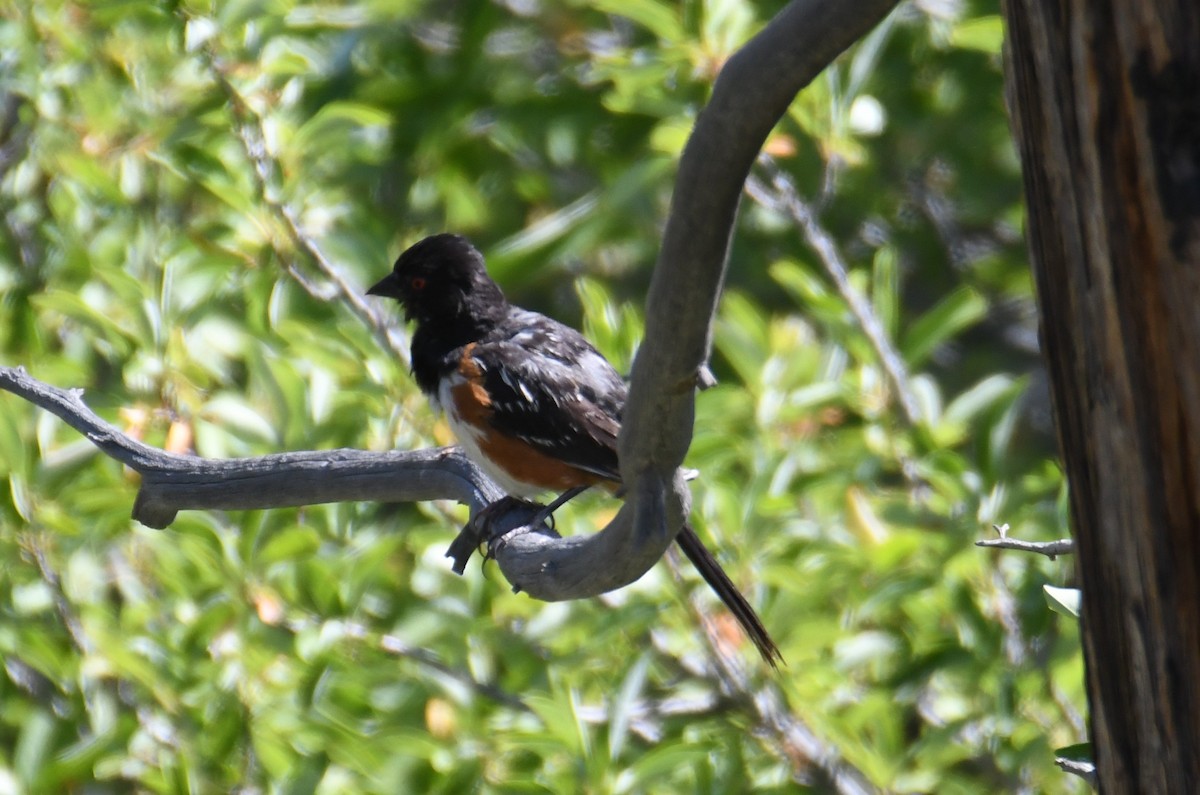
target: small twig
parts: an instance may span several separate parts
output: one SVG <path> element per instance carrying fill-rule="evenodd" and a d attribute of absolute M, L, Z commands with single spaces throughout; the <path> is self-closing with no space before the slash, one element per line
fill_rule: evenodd
<path fill-rule="evenodd" d="M 50 563 L 39 541 L 31 539 L 27 547 L 36 562 L 43 581 L 49 586 L 56 609 L 78 652 L 85 656 L 94 653 L 95 646 L 87 635 L 80 620 L 74 611 L 63 589 L 60 578 Z"/>
<path fill-rule="evenodd" d="M 1003 646 L 1008 663 L 1015 668 L 1024 665 L 1030 653 L 1029 645 L 1023 632 L 1018 612 L 1017 600 L 999 568 L 992 570 L 992 582 L 994 593 L 990 602 L 995 612 L 995 616 L 1003 632 L 1004 642 Z"/>
<path fill-rule="evenodd" d="M 659 743 L 664 735 L 662 724 L 666 718 L 684 716 L 691 718 L 701 718 L 717 714 L 722 709 L 722 699 L 713 693 L 703 693 L 697 696 L 669 698 L 635 703 L 628 708 L 630 730 L 649 743 Z M 580 720 L 593 725 L 609 725 L 611 718 L 611 711 L 609 705 L 581 705 L 575 710 Z"/>
<path fill-rule="evenodd" d="M 95 698 L 98 692 L 102 691 L 134 709 L 143 727 L 154 727 L 155 739 L 168 744 L 175 744 L 173 738 L 178 734 L 176 726 L 165 719 L 155 715 L 139 701 L 129 697 L 130 681 L 115 673 L 99 676 L 86 665 L 81 665 L 78 675 L 78 681 L 72 691 L 82 697 L 89 712 L 97 708 Z M 51 591 L 56 610 L 67 631 L 80 659 L 104 653 L 88 635 L 78 614 L 67 595 L 60 578 L 39 540 L 32 538 L 26 546 L 35 559 L 41 576 Z M 37 674 L 49 684 L 50 699 L 66 712 L 67 708 L 62 702 L 65 686 Z M 15 680 L 23 689 L 39 686 L 39 680 L 25 677 L 23 682 L 19 679 Z M 17 678 L 29 672 L 20 670 L 24 664 L 17 660 L 11 660 L 16 663 L 15 672 Z M 6 663 L 11 676 L 15 669 Z"/>
<path fill-rule="evenodd" d="M 1072 539 L 1062 539 L 1045 542 L 1033 542 L 1004 537 L 975 541 L 976 546 L 982 547 L 997 548 L 1037 553 L 1042 554 L 1053 560 L 1059 555 L 1066 555 L 1074 552 L 1074 543 Z"/>
<path fill-rule="evenodd" d="M 770 176 L 771 188 L 754 175 L 746 181 L 746 192 L 756 201 L 771 209 L 788 214 L 797 222 L 807 243 L 817 255 L 876 353 L 898 397 L 902 409 L 909 424 L 918 425 L 921 419 L 920 407 L 910 383 L 906 365 L 891 341 L 867 299 L 851 284 L 847 267 L 832 236 L 817 220 L 812 208 L 802 200 L 787 176 L 773 166 L 772 161 L 765 155 L 758 160 Z"/>
<path fill-rule="evenodd" d="M 0 99 L 0 178 L 4 177 L 13 166 L 20 162 L 22 156 L 27 147 L 29 136 L 28 128 L 21 124 L 20 112 L 26 101 L 24 97 L 14 92 L 5 91 Z"/>
<path fill-rule="evenodd" d="M 1071 697 L 1055 684 L 1052 678 L 1049 683 L 1052 699 L 1059 709 L 1063 716 L 1070 724 L 1078 736 L 1086 736 L 1088 730 L 1087 719 L 1076 707 Z"/>
<path fill-rule="evenodd" d="M 783 750 L 797 779 L 812 779 L 814 770 L 818 771 L 825 789 L 844 795 L 860 795 L 876 791 L 864 774 L 845 760 L 833 745 L 822 742 L 800 718 L 792 714 L 775 681 L 769 681 L 757 686 L 753 683 L 735 648 L 730 645 L 709 613 L 701 608 L 695 600 L 688 600 L 689 609 L 701 627 L 708 650 L 709 664 L 702 669 L 690 669 L 685 660 L 680 663 L 698 678 L 712 680 L 754 718 L 761 733 L 774 737 L 773 747 Z M 677 581 L 682 580 L 677 556 L 672 548 L 666 558 Z"/>
<path fill-rule="evenodd" d="M 823 741 L 798 717 L 791 713 L 777 685 L 772 682 L 754 688 L 740 661 L 721 642 L 711 643 L 712 659 L 718 676 L 735 695 L 746 700 L 747 706 L 756 718 L 760 728 L 774 737 L 776 747 L 782 750 L 791 763 L 796 779 L 809 782 L 819 791 L 829 791 L 845 795 L 870 795 L 878 791 L 861 770 L 848 763 L 836 747 Z"/>
<path fill-rule="evenodd" d="M 299 286 L 313 298 L 322 302 L 328 302 L 336 299 L 338 292 L 336 288 L 318 283 L 305 274 L 295 264 L 290 264 L 285 267 L 287 272 Z"/>
<path fill-rule="evenodd" d="M 59 684 L 19 657 L 13 654 L 7 654 L 3 661 L 4 670 L 12 684 L 39 703 L 47 704 L 59 714 L 67 714 L 67 704 L 62 694 L 63 689 Z"/>
<path fill-rule="evenodd" d="M 836 195 L 840 176 L 844 168 L 845 162 L 841 155 L 833 154 L 826 160 L 822 178 L 821 188 L 815 206 L 818 213 L 823 211 L 830 203 Z"/>
<path fill-rule="evenodd" d="M 947 171 L 945 163 L 935 161 L 923 175 L 908 182 L 906 193 L 921 212 L 929 221 L 947 254 L 947 259 L 956 270 L 963 271 L 974 261 L 995 253 L 1002 244 L 995 232 L 965 231 L 955 213 L 955 203 L 937 188 L 939 182 L 938 173 Z"/>
<path fill-rule="evenodd" d="M 409 363 L 409 349 L 403 329 L 388 320 L 387 316 L 367 301 L 363 290 L 352 285 L 339 268 L 327 258 L 314 238 L 304 230 L 298 214 L 289 204 L 278 198 L 279 190 L 277 183 L 278 166 L 268 152 L 263 133 L 261 119 L 229 79 L 219 57 L 206 47 L 202 51 L 207 66 L 229 101 L 235 124 L 234 129 L 247 157 L 252 163 L 261 201 L 281 220 L 293 244 L 306 253 L 321 272 L 336 288 L 336 292 L 358 318 L 364 322 L 384 347 L 392 352 L 406 368 Z M 313 282 L 305 277 L 293 264 L 285 269 L 301 287 L 314 296 L 329 300 L 329 296 L 322 296 Z M 281 252 L 277 252 L 282 260 L 287 261 Z"/>

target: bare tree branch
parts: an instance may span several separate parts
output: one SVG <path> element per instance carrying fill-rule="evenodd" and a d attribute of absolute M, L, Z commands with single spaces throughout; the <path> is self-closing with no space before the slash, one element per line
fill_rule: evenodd
<path fill-rule="evenodd" d="M 650 743 L 659 743 L 666 734 L 662 725 L 666 719 L 675 717 L 700 718 L 715 715 L 728 706 L 727 700 L 712 693 L 703 693 L 694 696 L 665 698 L 660 700 L 647 700 L 634 703 L 628 710 L 630 730 Z M 581 721 L 594 725 L 611 726 L 611 709 L 609 704 L 595 705 L 580 705 L 575 709 Z"/>
<path fill-rule="evenodd" d="M 694 615 L 704 628 L 711 653 L 711 670 L 703 672 L 703 678 L 717 678 L 725 690 L 740 702 L 745 710 L 756 718 L 758 731 L 772 738 L 772 747 L 781 750 L 792 765 L 794 778 L 822 792 L 834 792 L 840 795 L 869 795 L 878 791 L 862 772 L 844 759 L 837 746 L 824 741 L 800 718 L 792 714 L 776 682 L 768 682 L 756 687 L 733 650 L 719 640 L 719 632 L 713 625 L 711 617 L 699 610 L 693 609 Z"/>
<path fill-rule="evenodd" d="M 585 538 L 552 539 L 536 534 L 521 535 L 497 551 L 497 559 L 509 580 L 540 599 L 578 598 L 621 587 L 639 578 L 659 559 L 682 525 L 690 500 L 684 480 L 676 474 L 692 439 L 695 391 L 711 350 L 712 321 L 723 282 L 729 246 L 745 178 L 765 139 L 798 92 L 896 5 L 896 0 L 868 0 L 858 3 L 832 3 L 821 0 L 794 0 L 723 66 L 709 103 L 700 114 L 682 156 L 662 246 L 647 299 L 645 338 L 635 360 L 620 442 L 623 481 L 630 486 L 625 505 L 605 530 Z"/>
<path fill-rule="evenodd" d="M 234 131 L 252 165 L 261 200 L 282 222 L 293 245 L 305 252 L 332 286 L 332 290 L 374 334 L 378 341 L 407 366 L 409 362 L 409 351 L 405 333 L 383 313 L 367 301 L 361 290 L 352 285 L 340 269 L 327 258 L 317 242 L 304 228 L 298 213 L 291 205 L 279 198 L 278 165 L 268 152 L 262 129 L 262 120 L 230 80 L 220 58 L 206 47 L 201 51 L 210 72 L 228 99 L 234 120 Z M 331 299 L 294 264 L 287 264 L 284 269 L 306 292 L 322 300 Z M 277 252 L 282 260 L 288 259 L 282 252 Z"/>
<path fill-rule="evenodd" d="M 42 579 L 50 589 L 55 607 L 60 619 L 67 630 L 76 649 L 81 655 L 86 656 L 95 653 L 95 645 L 85 630 L 82 622 L 67 597 L 63 589 L 61 579 L 51 564 L 40 540 L 31 539 L 25 546 L 35 559 Z"/>
<path fill-rule="evenodd" d="M 812 208 L 802 200 L 790 180 L 764 157 L 771 180 L 771 189 L 761 180 L 751 177 L 747 182 L 747 192 L 754 199 L 769 208 L 789 215 L 797 222 L 806 241 L 817 255 L 873 348 L 896 393 L 901 407 L 910 425 L 917 425 L 921 419 L 920 408 L 910 382 L 906 366 L 868 301 L 850 282 L 848 270 L 831 235 L 819 223 Z"/>
<path fill-rule="evenodd" d="M 159 530 L 172 522 L 178 510 L 197 509 L 245 510 L 359 500 L 392 502 L 451 499 L 467 504 L 474 512 L 503 495 L 456 447 L 379 453 L 348 449 L 286 453 L 252 458 L 217 460 L 168 453 L 133 439 L 92 412 L 82 400 L 82 390 L 64 390 L 40 382 L 19 368 L 0 368 L 0 387 L 44 408 L 67 422 L 107 455 L 129 466 L 143 477 L 133 510 L 133 518 Z"/>
<path fill-rule="evenodd" d="M 1031 552 L 1042 554 L 1053 560 L 1059 555 L 1070 554 L 1074 552 L 1074 543 L 1072 539 L 1062 539 L 1045 542 L 1033 542 L 1004 537 L 1002 538 L 980 540 L 975 542 L 976 546 Z"/>
<path fill-rule="evenodd" d="M 999 538 L 976 541 L 976 546 L 1031 552 L 1042 554 L 1053 560 L 1059 555 L 1071 554 L 1075 551 L 1073 539 L 1063 539 L 1047 542 L 1030 542 L 1008 537 L 1009 524 L 1005 523 L 998 525 L 994 524 L 993 528 L 998 534 Z"/>

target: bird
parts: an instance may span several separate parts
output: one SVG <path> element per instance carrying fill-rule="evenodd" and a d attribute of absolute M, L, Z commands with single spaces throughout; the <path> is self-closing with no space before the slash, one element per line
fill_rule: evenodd
<path fill-rule="evenodd" d="M 589 487 L 602 486 L 619 495 L 622 488 L 617 444 L 628 385 L 608 361 L 580 332 L 547 316 L 512 305 L 488 273 L 483 255 L 465 236 L 443 232 L 424 238 L 400 253 L 391 272 L 367 290 L 368 295 L 397 300 L 414 329 L 411 338 L 411 370 L 417 386 L 443 414 L 465 454 L 511 498 L 529 500 L 553 491 L 563 494 L 552 506 Z M 686 521 L 674 540 L 739 623 L 766 662 L 776 669 L 784 659 L 756 612 Z"/>

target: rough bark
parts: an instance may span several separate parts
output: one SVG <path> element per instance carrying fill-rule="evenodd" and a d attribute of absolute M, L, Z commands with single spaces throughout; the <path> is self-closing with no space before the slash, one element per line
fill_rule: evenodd
<path fill-rule="evenodd" d="M 214 459 L 168 453 L 132 438 L 90 411 L 79 389 L 63 390 L 30 377 L 22 368 L 0 367 L 0 389 L 13 393 L 63 419 L 107 455 L 140 474 L 140 483 L 131 518 L 159 530 L 171 525 L 180 510 L 251 510 L 350 501 L 398 502 L 453 499 L 469 506 L 475 512 L 504 495 L 457 448 L 434 448 L 411 451 L 372 452 L 350 449 L 289 452 L 250 458 Z"/>
<path fill-rule="evenodd" d="M 1200 793 L 1200 5 L 1194 0 L 1132 0 L 1054 3 L 1008 0 L 1007 89 L 1023 165 L 1029 216 L 1028 233 L 1060 445 L 1070 487 L 1079 580 L 1083 591 L 1083 635 L 1094 747 L 1102 789 L 1113 792 Z"/>

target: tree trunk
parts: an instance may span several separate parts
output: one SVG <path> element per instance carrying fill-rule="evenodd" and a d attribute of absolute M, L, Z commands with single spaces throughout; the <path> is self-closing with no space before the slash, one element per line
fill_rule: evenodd
<path fill-rule="evenodd" d="M 1007 0 L 1007 91 L 1024 170 L 1030 251 L 1039 297 L 1043 346 L 1050 377 L 1060 447 L 1070 486 L 1079 579 L 1083 590 L 1083 634 L 1093 742 L 1102 790 L 1123 793 L 1200 793 L 1200 2 L 1196 0 L 1115 0 L 1111 2 Z"/>

